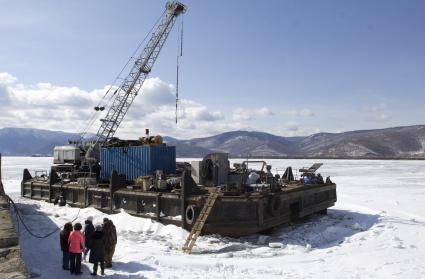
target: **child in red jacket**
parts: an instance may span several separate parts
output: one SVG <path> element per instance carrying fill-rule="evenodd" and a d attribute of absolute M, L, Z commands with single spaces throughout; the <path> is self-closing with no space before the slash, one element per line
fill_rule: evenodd
<path fill-rule="evenodd" d="M 70 270 L 71 274 L 75 274 L 78 275 L 82 274 L 81 269 L 81 262 L 82 252 L 84 251 L 85 247 L 85 243 L 83 234 L 81 232 L 82 226 L 79 222 L 74 225 L 74 230 L 69 236 L 68 243 L 69 247 L 70 259 Z"/>

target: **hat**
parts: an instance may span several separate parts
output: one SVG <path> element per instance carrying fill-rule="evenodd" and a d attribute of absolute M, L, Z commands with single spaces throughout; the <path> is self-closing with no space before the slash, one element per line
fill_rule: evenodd
<path fill-rule="evenodd" d="M 95 230 L 98 231 L 102 231 L 103 228 L 101 224 L 97 224 L 95 227 Z"/>
<path fill-rule="evenodd" d="M 106 217 L 104 219 L 103 217 L 103 222 L 105 223 L 110 220 Z"/>
<path fill-rule="evenodd" d="M 93 216 L 89 216 L 88 218 L 87 216 L 87 220 L 92 222 L 93 220 Z"/>

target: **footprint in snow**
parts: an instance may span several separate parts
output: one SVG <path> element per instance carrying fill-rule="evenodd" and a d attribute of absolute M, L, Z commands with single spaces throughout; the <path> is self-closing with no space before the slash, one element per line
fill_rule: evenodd
<path fill-rule="evenodd" d="M 404 249 L 405 247 L 403 245 L 403 241 L 399 238 L 396 236 L 394 236 L 391 240 L 391 245 L 393 248 Z"/>
<path fill-rule="evenodd" d="M 233 258 L 234 254 L 233 256 L 233 253 L 225 253 L 221 254 L 219 254 L 218 253 L 217 258 Z"/>

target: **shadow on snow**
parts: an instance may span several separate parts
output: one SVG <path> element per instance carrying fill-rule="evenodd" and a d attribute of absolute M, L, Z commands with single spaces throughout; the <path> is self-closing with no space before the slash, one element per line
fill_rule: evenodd
<path fill-rule="evenodd" d="M 148 265 L 139 263 L 140 262 L 133 261 L 129 261 L 131 262 L 115 262 L 113 268 L 113 270 L 115 270 L 132 273 L 136 273 L 142 271 L 155 271 L 156 269 Z"/>
<path fill-rule="evenodd" d="M 290 225 L 283 225 L 275 228 L 265 233 L 257 234 L 239 238 L 217 237 L 228 245 L 225 247 L 215 250 L 194 251 L 194 254 L 216 254 L 241 251 L 263 247 L 269 247 L 269 243 L 281 243 L 278 245 L 292 245 L 308 247 L 312 249 L 322 249 L 340 245 L 346 239 L 358 233 L 369 230 L 374 224 L 378 223 L 381 216 L 338 209 L 329 209 L 327 215 L 314 215 L 303 218 Z"/>
<path fill-rule="evenodd" d="M 64 279 L 77 277 L 62 269 L 62 252 L 60 247 L 59 234 L 60 231 L 57 224 L 51 220 L 57 216 L 41 211 L 38 202 L 28 204 L 16 202 L 16 204 L 25 223 L 32 233 L 41 236 L 45 235 L 57 229 L 57 231 L 48 237 L 40 239 L 34 237 L 29 234 L 21 223 L 17 221 L 16 214 L 12 211 L 15 227 L 19 234 L 19 239 L 21 247 L 21 252 L 29 274 L 33 278 L 60 278 Z M 114 262 L 114 267 L 111 269 L 106 269 L 106 277 L 117 278 L 146 278 L 141 274 L 130 274 L 142 271 L 154 271 L 155 269 L 148 265 L 132 261 L 127 263 L 121 262 Z M 79 278 L 94 278 L 90 274 L 93 264 L 83 262 L 81 269 L 83 273 Z M 130 273 L 128 274 L 107 274 L 113 271 Z"/>

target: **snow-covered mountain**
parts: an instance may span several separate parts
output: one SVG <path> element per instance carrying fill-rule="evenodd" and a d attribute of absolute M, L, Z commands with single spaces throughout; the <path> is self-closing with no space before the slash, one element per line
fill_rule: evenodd
<path fill-rule="evenodd" d="M 341 158 L 357 158 L 374 157 L 378 158 L 393 157 L 425 157 L 425 125 L 418 125 L 383 129 L 354 131 L 341 133 L 320 133 L 305 137 L 283 137 L 261 132 L 239 131 L 228 132 L 209 137 L 181 140 L 170 137 L 165 137 L 166 143 L 176 146 L 178 157 L 201 157 L 212 152 L 226 152 L 235 157 L 257 156 L 262 157 L 318 157 Z M 35 129 L 3 128 L 0 132 L 0 152 L 7 155 L 51 154 L 54 146 L 65 144 L 68 140 L 77 138 L 76 134 Z"/>
<path fill-rule="evenodd" d="M 415 156 L 425 157 L 425 125 L 417 125 L 411 126 L 372 130 L 364 130 L 333 134 L 329 133 L 321 133 L 312 135 L 301 140 L 297 144 L 298 153 L 307 156 L 340 157 L 406 157 Z"/>
<path fill-rule="evenodd" d="M 400 127 L 372 130 L 367 130 L 338 133 L 320 133 L 305 137 L 283 137 L 261 132 L 235 131 L 225 133 L 210 137 L 187 140 L 178 140 L 171 138 L 167 138 L 167 140 L 177 146 L 177 154 L 183 157 L 199 157 L 209 151 L 217 151 L 230 153 L 234 157 L 258 156 L 261 157 L 319 157 L 342 158 L 387 157 L 425 157 L 425 125 L 418 125 L 414 126 Z M 197 150 L 197 148 L 202 148 L 202 150 Z"/>

